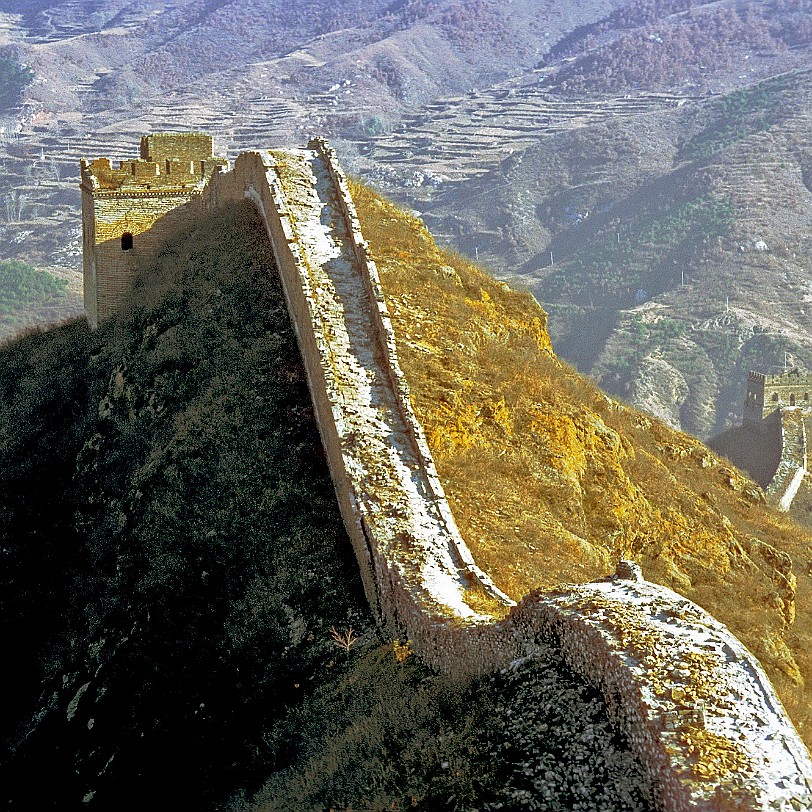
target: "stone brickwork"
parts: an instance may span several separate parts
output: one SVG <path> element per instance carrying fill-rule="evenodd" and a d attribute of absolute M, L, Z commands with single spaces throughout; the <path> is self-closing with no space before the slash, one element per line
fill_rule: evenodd
<path fill-rule="evenodd" d="M 767 375 L 756 372 L 749 372 L 745 405 L 745 420 L 760 421 L 778 408 L 801 408 L 812 409 L 812 375 L 793 368 L 776 375 Z"/>
<path fill-rule="evenodd" d="M 203 132 L 161 132 L 142 136 L 140 144 L 140 158 L 144 161 L 178 160 L 191 161 L 197 161 L 209 159 L 213 156 L 213 140 L 211 135 Z"/>
<path fill-rule="evenodd" d="M 211 136 L 201 133 L 160 133 L 142 137 L 141 159 L 121 161 L 115 168 L 107 158 L 81 162 L 81 175 L 85 308 L 90 325 L 94 328 L 118 309 L 132 287 L 136 268 L 148 261 L 167 238 L 177 231 L 186 214 L 180 208 L 202 191 L 212 174 L 227 166 L 225 159 L 213 157 Z"/>
<path fill-rule="evenodd" d="M 182 208 L 187 216 L 249 198 L 260 212 L 272 246 L 305 367 L 318 424 L 343 518 L 357 555 L 370 605 L 393 634 L 409 636 L 417 653 L 431 665 L 453 673 L 485 672 L 533 651 L 544 641 L 560 645 L 571 667 L 602 691 L 612 715 L 647 769 L 649 797 L 656 809 L 679 812 L 727 809 L 791 810 L 812 808 L 812 762 L 759 665 L 727 629 L 690 602 L 667 589 L 645 582 L 637 566 L 625 562 L 615 579 L 529 596 L 516 608 L 475 563 L 456 528 L 420 426 L 411 409 L 408 388 L 400 370 L 390 320 L 373 261 L 362 238 L 346 182 L 328 145 L 317 139 L 306 149 L 242 154 L 231 172 L 215 174 L 201 195 Z"/>

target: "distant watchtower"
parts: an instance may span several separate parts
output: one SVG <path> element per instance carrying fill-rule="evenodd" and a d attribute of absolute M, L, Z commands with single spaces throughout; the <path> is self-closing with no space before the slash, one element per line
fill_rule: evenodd
<path fill-rule="evenodd" d="M 744 415 L 745 420 L 759 421 L 777 409 L 795 408 L 812 410 L 812 374 L 805 373 L 795 367 L 777 375 L 767 375 L 755 372 L 749 372 Z"/>
<path fill-rule="evenodd" d="M 115 169 L 108 158 L 81 161 L 83 247 L 84 303 L 90 325 L 94 329 L 115 311 L 132 286 L 138 264 L 150 258 L 177 224 L 166 230 L 161 227 L 161 219 L 199 194 L 218 167 L 228 165 L 224 158 L 214 157 L 212 137 L 204 132 L 186 133 L 155 133 L 141 138 L 139 159 L 120 161 Z"/>

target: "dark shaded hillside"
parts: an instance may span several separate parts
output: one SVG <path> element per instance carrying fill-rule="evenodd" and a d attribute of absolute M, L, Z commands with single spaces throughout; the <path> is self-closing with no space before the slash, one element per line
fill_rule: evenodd
<path fill-rule="evenodd" d="M 2 355 L 2 446 L 3 622 L 16 702 L 4 704 L 4 745 L 15 753 L 0 784 L 11 791 L 12 808 L 28 808 L 34 790 L 38 808 L 65 807 L 95 791 L 99 809 L 122 797 L 146 802 L 160 785 L 165 803 L 208 803 L 257 769 L 285 756 L 262 744 L 263 737 L 333 655 L 328 629 L 333 624 L 362 631 L 369 624 L 355 564 L 335 505 L 294 340 L 267 247 L 244 238 L 256 226 L 252 213 L 240 212 L 170 246 L 151 278 L 150 300 L 142 293 L 127 316 L 93 336 L 79 323 L 11 345 Z"/>
<path fill-rule="evenodd" d="M 379 650 L 358 663 L 340 685 L 316 693 L 303 714 L 324 724 L 321 739 L 296 766 L 275 774 L 249 807 L 252 812 L 288 812 L 292 810 L 396 810 L 483 812 L 536 809 L 552 812 L 643 812 L 647 807 L 640 794 L 641 766 L 633 760 L 624 742 L 606 721 L 605 708 L 597 693 L 572 676 L 555 649 L 512 663 L 510 667 L 462 687 L 426 673 L 410 660 L 393 669 L 390 650 Z"/>
<path fill-rule="evenodd" d="M 247 207 L 217 216 L 170 244 L 144 278 L 126 312 L 93 334 L 81 322 L 25 338 L 0 350 L 0 550 L 0 608 L 8 682 L 0 722 L 0 795 L 6 809 L 243 809 L 250 804 L 279 809 L 520 809 L 527 792 L 542 793 L 551 809 L 642 810 L 639 767 L 608 722 L 596 693 L 567 672 L 557 652 L 545 652 L 510 672 L 471 682 L 455 682 L 432 673 L 373 624 L 336 505 L 284 301 L 257 216 Z M 358 636 L 346 654 L 334 645 L 330 628 Z M 256 802 L 247 800 L 267 781 Z"/>

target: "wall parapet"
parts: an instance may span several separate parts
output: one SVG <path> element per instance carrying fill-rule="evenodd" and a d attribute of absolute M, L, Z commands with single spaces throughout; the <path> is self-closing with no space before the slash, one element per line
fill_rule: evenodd
<path fill-rule="evenodd" d="M 329 144 L 318 139 L 305 150 L 243 153 L 230 172 L 216 172 L 202 195 L 188 204 L 189 213 L 248 199 L 258 208 L 272 246 L 287 304 L 304 362 L 317 420 L 342 515 L 357 556 L 370 605 L 384 622 L 408 635 L 421 658 L 434 667 L 456 673 L 483 673 L 531 653 L 550 641 L 560 646 L 570 667 L 602 691 L 610 713 L 647 770 L 648 796 L 657 810 L 708 812 L 742 801 L 754 810 L 812 808 L 812 761 L 758 663 L 723 625 L 674 592 L 646 582 L 633 563 L 621 564 L 615 579 L 529 595 L 502 620 L 466 604 L 466 591 L 479 587 L 502 612 L 510 601 L 476 565 L 456 527 L 398 363 L 394 333 L 374 262 L 362 235 L 345 177 Z"/>
<path fill-rule="evenodd" d="M 767 499 L 784 512 L 788 511 L 808 471 L 808 452 L 805 419 L 806 415 L 803 410 L 780 408 L 781 446 L 781 458 L 775 474 L 766 489 Z"/>
<path fill-rule="evenodd" d="M 409 386 L 398 362 L 395 336 L 376 266 L 371 256 L 368 243 L 362 236 L 360 224 L 350 192 L 346 176 L 340 168 L 336 152 L 324 138 L 315 138 L 309 142 L 308 147 L 314 149 L 324 160 L 337 191 L 339 207 L 346 221 L 353 252 L 368 296 L 376 305 L 372 308 L 373 326 L 379 334 L 389 380 L 396 397 L 400 412 L 425 473 L 430 492 L 452 541 L 456 561 L 475 579 L 490 598 L 506 606 L 512 606 L 516 603 L 495 585 L 491 578 L 478 566 L 459 532 L 449 506 L 424 433 L 412 407 Z"/>

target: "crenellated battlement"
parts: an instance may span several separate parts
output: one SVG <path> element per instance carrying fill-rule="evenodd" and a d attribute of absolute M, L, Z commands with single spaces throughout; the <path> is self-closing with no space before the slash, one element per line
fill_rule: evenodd
<path fill-rule="evenodd" d="M 81 161 L 81 186 L 97 193 L 155 189 L 196 187 L 207 180 L 218 166 L 225 166 L 225 160 L 211 158 L 196 160 L 187 160 L 175 158 L 159 161 L 149 161 L 138 159 L 120 161 L 115 168 L 108 158 L 97 159 L 91 162 Z"/>
<path fill-rule="evenodd" d="M 201 193 L 213 175 L 229 165 L 225 158 L 214 156 L 212 136 L 198 133 L 156 133 L 141 137 L 140 157 L 120 161 L 115 164 L 107 157 L 80 161 L 83 227 L 83 260 L 85 309 L 92 327 L 115 312 L 132 286 L 136 267 L 150 257 L 182 218 L 182 206 Z M 164 222 L 171 213 L 172 224 Z"/>
<path fill-rule="evenodd" d="M 767 374 L 751 371 L 748 375 L 747 390 L 744 414 L 745 420 L 758 422 L 777 409 L 805 408 L 812 409 L 812 375 L 797 368 L 792 368 L 778 374 Z"/>
<path fill-rule="evenodd" d="M 184 189 L 202 186 L 219 167 L 227 168 L 228 163 L 225 158 L 214 156 L 212 136 L 202 133 L 155 133 L 141 138 L 140 158 L 123 160 L 114 166 L 109 158 L 104 157 L 89 161 L 81 160 L 81 187 L 95 194 L 110 192 L 173 189 Z"/>

